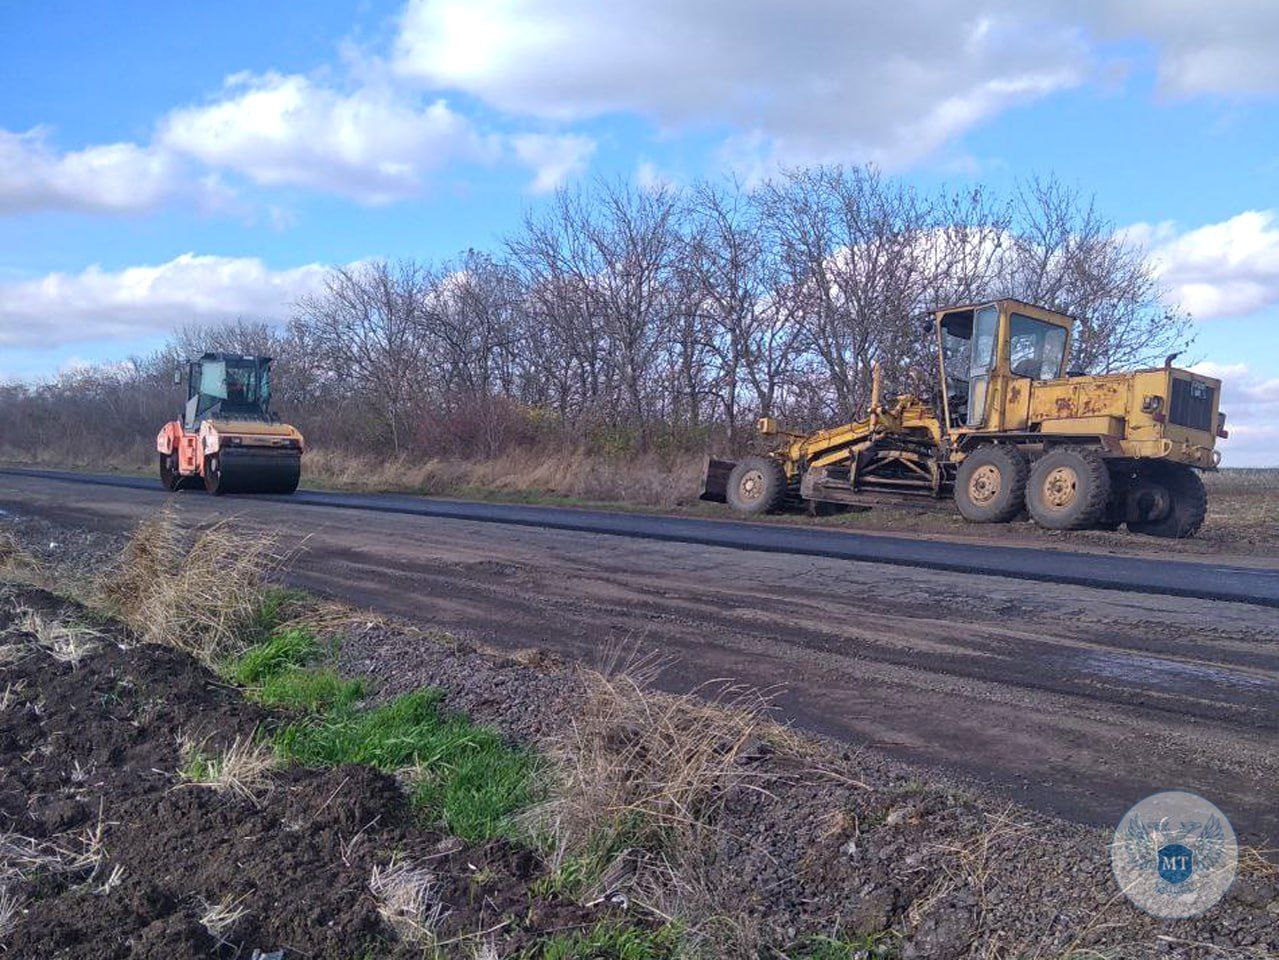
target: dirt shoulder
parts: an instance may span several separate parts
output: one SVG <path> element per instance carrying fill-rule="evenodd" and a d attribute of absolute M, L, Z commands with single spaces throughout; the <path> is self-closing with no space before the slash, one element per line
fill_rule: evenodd
<path fill-rule="evenodd" d="M 433 947 L 439 956 L 610 957 L 1006 957 L 1269 957 L 1279 948 L 1279 868 L 1251 856 L 1227 898 L 1199 919 L 1156 921 L 1120 896 L 1109 869 L 1108 832 L 1046 816 L 923 768 L 804 736 L 772 723 L 749 691 L 722 685 L 702 689 L 700 700 L 652 692 L 653 662 L 629 663 L 630 673 L 587 671 L 536 650 L 504 651 L 447 637 L 424 625 L 345 613 L 324 620 L 340 642 L 340 673 L 368 683 L 366 710 L 423 687 L 441 691 L 444 704 L 544 757 L 553 771 L 552 820 L 567 837 L 580 819 L 619 803 L 627 826 L 601 859 L 592 845 L 548 847 L 514 835 L 478 844 L 459 841 L 442 821 L 413 811 L 403 779 L 362 766 L 315 769 L 296 762 L 266 774 L 256 790 L 244 794 L 183 780 L 192 741 L 214 756 L 279 719 L 185 654 L 139 642 L 129 631 L 44 590 L 9 585 L 0 596 L 0 632 L 12 653 L 1 664 L 0 833 L 8 840 L 7 895 L 18 907 L 6 957 L 238 957 L 258 948 L 300 957 L 398 956 L 411 945 L 396 917 L 426 916 L 418 904 L 389 912 L 373 876 L 405 862 L 430 873 Z M 31 620 L 31 610 L 44 620 L 94 631 L 75 660 Z M 52 582 L 70 583 L 86 569 L 54 561 L 39 534 Z M 563 940 L 603 929 L 628 929 L 629 944 Z"/>

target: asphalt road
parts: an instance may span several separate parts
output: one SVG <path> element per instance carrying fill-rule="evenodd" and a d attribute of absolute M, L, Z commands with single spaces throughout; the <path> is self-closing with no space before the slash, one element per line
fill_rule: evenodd
<path fill-rule="evenodd" d="M 198 491 L 170 496 L 146 480 L 0 473 L 0 510 L 104 534 L 122 533 L 169 501 L 192 523 L 233 514 L 306 544 L 291 576 L 299 585 L 508 649 L 537 647 L 590 662 L 622 643 L 657 651 L 674 663 L 661 682 L 683 691 L 714 678 L 731 677 L 775 691 L 779 710 L 801 727 L 960 776 L 1013 799 L 1085 822 L 1112 826 L 1134 801 L 1174 786 L 1202 793 L 1226 811 L 1244 841 L 1262 847 L 1279 843 L 1279 630 L 1273 573 L 1263 569 L 857 535 L 801 528 L 530 507 L 309 493 L 288 498 L 211 498 Z"/>
<path fill-rule="evenodd" d="M 1261 568 L 1086 553 L 823 530 L 804 527 L 565 508 L 476 502 L 397 495 L 302 491 L 288 497 L 267 498 L 294 504 L 532 527 L 765 552 L 859 561 L 1161 595 L 1228 601 L 1279 607 L 1279 568 Z M 157 491 L 159 482 L 142 478 L 58 471 L 0 470 L 4 474 L 79 484 L 93 484 Z"/>

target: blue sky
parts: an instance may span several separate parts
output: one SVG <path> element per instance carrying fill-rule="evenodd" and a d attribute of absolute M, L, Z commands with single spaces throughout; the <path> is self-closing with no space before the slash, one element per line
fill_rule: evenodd
<path fill-rule="evenodd" d="M 0 86 L 0 377 L 45 377 L 73 363 L 114 359 L 151 348 L 183 321 L 241 315 L 285 317 L 291 300 L 315 284 L 325 264 L 376 256 L 444 257 L 468 246 L 491 247 L 556 185 L 595 175 L 686 180 L 728 172 L 757 177 L 780 163 L 870 161 L 924 186 L 977 180 L 1007 190 L 1021 177 L 1050 173 L 1096 194 L 1099 208 L 1149 250 L 1172 297 L 1196 316 L 1199 339 L 1193 357 L 1224 377 L 1234 435 L 1226 447 L 1229 464 L 1279 463 L 1279 213 L 1279 4 L 1142 0 L 1124 2 L 904 0 L 890 5 L 835 0 L 628 0 L 404 0 L 350 3 L 313 1 L 306 4 L 7 3 L 0 12 L 0 56 L 10 81 Z"/>

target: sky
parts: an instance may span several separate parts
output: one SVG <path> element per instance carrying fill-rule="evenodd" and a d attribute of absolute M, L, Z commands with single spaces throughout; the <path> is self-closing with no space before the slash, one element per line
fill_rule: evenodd
<path fill-rule="evenodd" d="M 0 379 L 41 379 L 78 365 L 146 353 L 184 323 L 246 317 L 284 321 L 294 300 L 317 287 L 327 265 L 374 257 L 444 258 L 468 247 L 492 248 L 558 186 L 598 176 L 681 183 L 730 173 L 751 181 L 787 164 L 868 161 L 923 188 L 981 182 L 1003 192 L 1034 175 L 1053 175 L 1096 196 L 1097 207 L 1149 255 L 1170 298 L 1194 317 L 1197 341 L 1182 362 L 1223 378 L 1231 438 L 1223 446 L 1227 466 L 1279 464 L 1279 3 L 1237 0 L 776 0 L 394 0 L 180 3 L 51 1 L 0 6 L 0 367 Z"/>

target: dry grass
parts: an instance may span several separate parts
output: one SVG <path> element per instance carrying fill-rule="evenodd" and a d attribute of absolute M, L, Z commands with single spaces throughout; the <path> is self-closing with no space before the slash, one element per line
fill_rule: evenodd
<path fill-rule="evenodd" d="M 269 745 L 257 742 L 251 737 L 237 737 L 222 753 L 214 755 L 205 754 L 200 745 L 187 742 L 181 745 L 183 753 L 188 758 L 180 773 L 184 780 L 194 785 L 207 787 L 219 792 L 230 793 L 255 802 L 270 785 L 269 775 L 276 762 L 276 755 Z"/>
<path fill-rule="evenodd" d="M 440 885 L 430 870 L 393 857 L 385 867 L 374 866 L 367 885 L 377 904 L 379 914 L 402 940 L 412 943 L 430 944 L 435 941 L 437 927 L 446 914 L 445 906 L 440 897 Z"/>
<path fill-rule="evenodd" d="M 216 902 L 200 900 L 197 905 L 201 912 L 198 921 L 213 938 L 222 946 L 230 946 L 227 936 L 248 911 L 243 902 L 248 896 L 235 897 L 226 897 Z"/>
<path fill-rule="evenodd" d="M 743 789 L 767 790 L 772 775 L 755 771 L 743 756 L 765 742 L 790 753 L 796 746 L 793 736 L 766 718 L 767 700 L 762 694 L 724 681 L 678 696 L 656 692 L 649 686 L 657 666 L 651 661 L 631 664 L 620 670 L 582 671 L 586 695 L 574 723 L 548 748 L 557 768 L 557 785 L 551 800 L 526 814 L 526 826 L 540 841 L 552 869 L 551 881 L 557 893 L 589 902 L 622 900 L 658 919 L 680 921 L 689 941 L 703 941 L 713 956 L 746 956 L 758 932 L 737 904 L 725 902 L 705 866 L 719 839 L 716 817 L 728 792 Z"/>
<path fill-rule="evenodd" d="M 528 500 L 562 499 L 591 502 L 622 502 L 667 509 L 696 498 L 703 461 L 697 455 L 677 455 L 670 459 L 651 454 L 606 457 L 578 450 L 551 447 L 517 449 L 494 459 L 474 460 L 403 458 L 398 459 L 364 458 L 322 449 L 307 452 L 303 475 L 308 482 L 345 489 L 407 491 L 421 494 L 472 497 L 491 495 Z"/>
<path fill-rule="evenodd" d="M 35 645 L 57 661 L 75 666 L 98 648 L 102 636 L 96 631 L 83 625 L 68 623 L 48 617 L 33 609 L 25 608 L 18 612 L 18 628 L 33 637 Z"/>
<path fill-rule="evenodd" d="M 41 874 L 83 874 L 89 882 L 97 876 L 105 860 L 104 840 L 106 823 L 101 811 L 95 823 L 73 834 L 65 834 L 47 839 L 36 839 L 12 832 L 0 833 L 0 887 L 13 889 Z"/>
<path fill-rule="evenodd" d="M 11 580 L 38 581 L 44 572 L 43 564 L 26 549 L 12 532 L 7 530 L 0 530 L 0 577 Z"/>
<path fill-rule="evenodd" d="M 1279 850 L 1271 849 L 1261 849 L 1247 845 L 1240 845 L 1238 849 L 1238 875 L 1245 877 L 1266 880 L 1274 880 L 1279 879 L 1279 864 L 1276 860 Z"/>
<path fill-rule="evenodd" d="M 21 914 L 24 901 L 20 896 L 6 885 L 0 881 L 0 948 L 3 948 L 4 942 L 16 926 Z"/>
<path fill-rule="evenodd" d="M 238 652 L 263 602 L 266 589 L 286 560 L 274 535 L 242 528 L 227 520 L 189 534 L 182 530 L 171 511 L 165 510 L 138 525 L 116 564 L 100 580 L 98 590 L 108 609 L 123 620 L 143 641 L 175 647 L 210 665 Z"/>
<path fill-rule="evenodd" d="M 738 762 L 743 750 L 776 731 L 765 715 L 768 703 L 758 692 L 728 683 L 709 684 L 682 697 L 656 692 L 648 687 L 653 664 L 645 661 L 618 672 L 582 671 L 587 693 L 581 711 L 561 740 L 550 747 L 560 769 L 563 787 L 552 808 L 560 831 L 570 837 L 587 838 L 597 829 L 622 819 L 674 833 L 695 833 L 711 819 L 725 790 L 750 780 L 750 772 Z"/>

